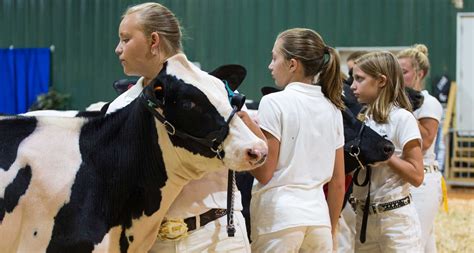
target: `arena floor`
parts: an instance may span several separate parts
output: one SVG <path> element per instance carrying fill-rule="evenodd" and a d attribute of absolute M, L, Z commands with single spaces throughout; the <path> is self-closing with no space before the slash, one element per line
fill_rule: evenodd
<path fill-rule="evenodd" d="M 448 204 L 449 208 L 447 213 L 441 209 L 436 218 L 435 226 L 435 230 L 437 242 L 437 248 L 439 253 L 449 253 L 453 252 L 460 253 L 470 253 L 474 252 L 474 188 L 451 188 L 448 192 Z"/>

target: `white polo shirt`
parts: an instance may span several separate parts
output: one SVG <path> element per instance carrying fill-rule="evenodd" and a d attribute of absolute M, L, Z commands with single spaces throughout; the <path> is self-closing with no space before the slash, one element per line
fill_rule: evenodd
<path fill-rule="evenodd" d="M 367 118 L 365 124 L 382 136 L 384 136 L 394 144 L 395 148 L 394 155 L 401 157 L 403 148 L 410 140 L 418 139 L 421 146 L 421 136 L 416 119 L 412 113 L 404 109 L 394 106 L 390 112 L 388 122 L 384 124 L 377 124 L 371 117 Z M 371 183 L 371 202 L 387 202 L 406 197 L 409 193 L 410 184 L 404 180 L 389 167 L 384 162 L 378 166 L 372 166 Z M 354 197 L 360 200 L 365 200 L 367 193 L 367 186 L 361 187 L 354 185 L 353 190 Z M 359 182 L 363 182 L 366 172 L 362 170 L 359 174 Z"/>
<path fill-rule="evenodd" d="M 427 90 L 424 90 L 420 92 L 424 97 L 424 101 L 421 107 L 414 111 L 413 113 L 416 119 L 429 118 L 435 119 L 436 121 L 440 122 L 443 113 L 443 109 L 439 101 L 434 97 L 429 94 Z M 438 165 L 438 162 L 436 160 L 436 156 L 434 150 L 435 149 L 436 137 L 430 147 L 424 152 L 423 156 L 424 165 Z"/>
<path fill-rule="evenodd" d="M 166 217 L 173 218 L 186 218 L 204 213 L 210 209 L 215 208 L 227 209 L 227 170 L 205 174 L 201 179 L 190 181 L 182 190 L 171 206 L 166 215 Z M 139 96 L 143 89 L 143 77 L 141 77 L 134 86 L 115 99 L 108 107 L 107 114 L 111 113 L 126 106 Z M 235 193 L 234 206 L 234 210 L 242 211 L 242 206 L 240 191 L 236 190 Z M 168 59 L 172 61 L 174 57 L 183 57 L 183 54 L 178 54 Z"/>
<path fill-rule="evenodd" d="M 330 221 L 328 207 L 323 190 L 323 185 L 331 179 L 333 174 L 336 150 L 344 145 L 343 124 L 341 112 L 323 94 L 320 86 L 294 82 L 289 84 L 283 91 L 264 96 L 260 103 L 258 114 L 260 127 L 270 133 L 280 141 L 280 149 L 277 167 L 271 180 L 264 186 L 257 181 L 253 188 L 251 206 L 252 234 L 258 235 L 277 231 L 287 228 L 302 226 L 331 226 Z"/>

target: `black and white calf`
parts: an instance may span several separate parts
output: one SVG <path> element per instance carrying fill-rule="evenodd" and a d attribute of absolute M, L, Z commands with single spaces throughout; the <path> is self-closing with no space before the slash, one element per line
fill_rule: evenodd
<path fill-rule="evenodd" d="M 239 171 L 253 169 L 264 161 L 267 151 L 266 144 L 252 133 L 238 117 L 232 117 L 234 112 L 228 101 L 227 93 L 221 81 L 196 68 L 182 56 L 170 58 L 156 78 L 143 92 L 141 96 L 125 107 L 107 116 L 86 118 L 6 116 L 0 117 L 0 252 L 145 252 L 152 246 L 165 213 L 184 185 L 190 180 L 202 177 L 204 173 L 228 168 Z M 158 120 L 161 116 L 165 119 L 165 124 Z"/>

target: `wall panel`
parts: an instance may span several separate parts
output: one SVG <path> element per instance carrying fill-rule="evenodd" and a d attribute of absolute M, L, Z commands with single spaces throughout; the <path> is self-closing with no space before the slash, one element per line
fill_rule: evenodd
<path fill-rule="evenodd" d="M 416 43 L 424 43 L 429 47 L 433 78 L 446 73 L 453 79 L 455 75 L 456 13 L 460 11 L 474 11 L 474 0 L 464 0 L 464 9 L 456 10 L 449 0 L 302 0 L 298 1 L 284 0 L 166 0 L 161 2 L 175 12 L 185 29 L 184 48 L 190 60 L 200 62 L 203 69 L 211 70 L 222 64 L 237 63 L 247 67 L 248 75 L 241 89 L 249 98 L 260 99 L 260 86 L 273 85 L 268 69 L 273 43 L 278 32 L 291 27 L 309 27 L 319 31 L 329 45 L 343 47 L 375 47 L 406 46 Z M 52 76 L 52 86 L 58 90 L 72 95 L 71 108 L 82 109 L 88 104 L 96 101 L 113 99 L 116 95 L 110 86 L 114 80 L 125 77 L 114 51 L 117 41 L 117 30 L 121 15 L 128 5 L 143 2 L 135 0 L 1 0 L 0 4 L 0 47 L 48 47 L 54 44 Z"/>

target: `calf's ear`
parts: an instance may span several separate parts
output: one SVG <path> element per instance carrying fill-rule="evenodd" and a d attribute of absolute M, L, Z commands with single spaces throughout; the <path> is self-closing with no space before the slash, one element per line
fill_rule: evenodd
<path fill-rule="evenodd" d="M 208 73 L 222 80 L 226 80 L 228 82 L 229 88 L 233 91 L 235 91 L 241 84 L 245 78 L 247 73 L 246 68 L 242 66 L 237 64 L 229 64 L 227 65 L 223 65 Z"/>

